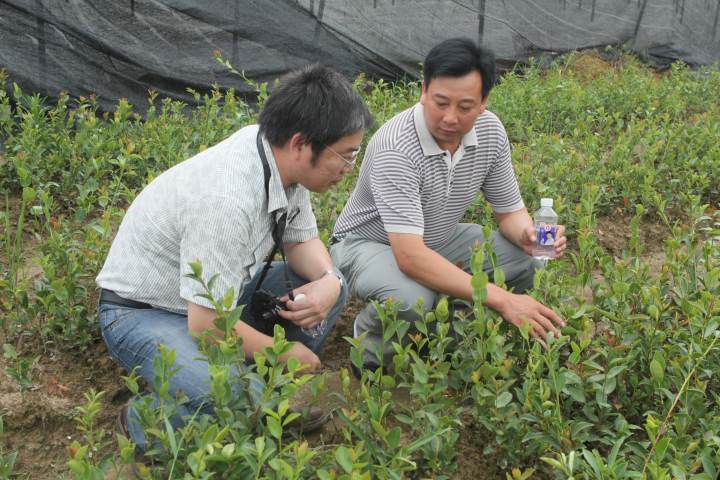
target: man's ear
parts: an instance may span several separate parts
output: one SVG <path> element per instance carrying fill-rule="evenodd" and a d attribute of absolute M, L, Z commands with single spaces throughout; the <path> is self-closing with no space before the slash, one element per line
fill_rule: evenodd
<path fill-rule="evenodd" d="M 288 142 L 289 149 L 293 154 L 294 157 L 299 157 L 302 153 L 304 148 L 308 147 L 309 145 L 305 140 L 302 134 L 298 132 L 292 135 Z"/>
<path fill-rule="evenodd" d="M 423 79 L 421 86 L 421 93 L 420 102 L 423 106 L 425 105 L 427 88 L 426 87 L 424 80 Z"/>
<path fill-rule="evenodd" d="M 489 93 L 482 101 L 480 105 L 480 111 L 479 115 L 483 114 L 486 111 L 488 103 L 489 97 Z"/>

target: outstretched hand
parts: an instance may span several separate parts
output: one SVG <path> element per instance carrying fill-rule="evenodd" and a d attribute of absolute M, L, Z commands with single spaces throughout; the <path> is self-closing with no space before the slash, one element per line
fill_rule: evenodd
<path fill-rule="evenodd" d="M 526 324 L 530 325 L 530 335 L 544 344 L 544 340 L 548 332 L 552 332 L 554 336 L 559 337 L 561 334 L 557 327 L 564 327 L 565 323 L 559 315 L 530 296 L 523 294 L 507 293 L 512 296 L 498 312 L 505 320 L 518 327 L 522 327 Z"/>

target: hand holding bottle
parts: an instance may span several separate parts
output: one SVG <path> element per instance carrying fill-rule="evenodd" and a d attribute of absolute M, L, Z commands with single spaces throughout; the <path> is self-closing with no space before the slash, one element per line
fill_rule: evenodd
<path fill-rule="evenodd" d="M 562 256 L 566 247 L 565 227 L 558 224 L 558 215 L 553 209 L 553 199 L 544 197 L 541 201 L 541 208 L 534 213 L 534 225 L 532 254 L 536 259 L 544 261 Z"/>

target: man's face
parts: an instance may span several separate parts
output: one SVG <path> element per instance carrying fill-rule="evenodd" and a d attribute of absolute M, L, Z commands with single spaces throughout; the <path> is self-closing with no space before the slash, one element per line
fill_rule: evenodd
<path fill-rule="evenodd" d="M 325 147 L 316 157 L 314 163 L 308 161 L 309 167 L 305 171 L 300 182 L 304 187 L 311 191 L 321 193 L 327 191 L 338 184 L 346 173 L 351 172 L 355 165 L 356 155 L 361 146 L 364 131 L 362 130 L 353 134 L 343 137 L 334 143 Z"/>
<path fill-rule="evenodd" d="M 420 101 L 424 108 L 424 116 L 428 129 L 440 147 L 444 149 L 454 150 L 459 144 L 463 136 L 471 130 L 477 117 L 485 111 L 487 99 L 482 100 L 482 79 L 480 74 L 476 69 L 461 77 L 441 76 L 433 78 L 428 86 L 423 85 L 422 95 Z"/>

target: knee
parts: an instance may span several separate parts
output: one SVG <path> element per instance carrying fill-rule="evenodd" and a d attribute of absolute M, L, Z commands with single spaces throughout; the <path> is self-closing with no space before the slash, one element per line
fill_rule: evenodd
<path fill-rule="evenodd" d="M 418 284 L 412 284 L 404 285 L 396 289 L 389 295 L 398 305 L 401 312 L 414 311 L 417 306 L 421 307 L 425 311 L 432 309 L 436 301 L 437 293 Z"/>
<path fill-rule="evenodd" d="M 464 234 L 466 238 L 470 238 L 473 246 L 477 242 L 481 243 L 485 241 L 484 229 L 482 225 L 475 223 L 460 224 L 464 229 Z"/>
<path fill-rule="evenodd" d="M 341 272 L 338 272 L 341 278 L 341 290 L 336 303 L 336 306 L 340 307 L 344 306 L 348 299 L 349 293 L 348 283 L 344 276 Z"/>

